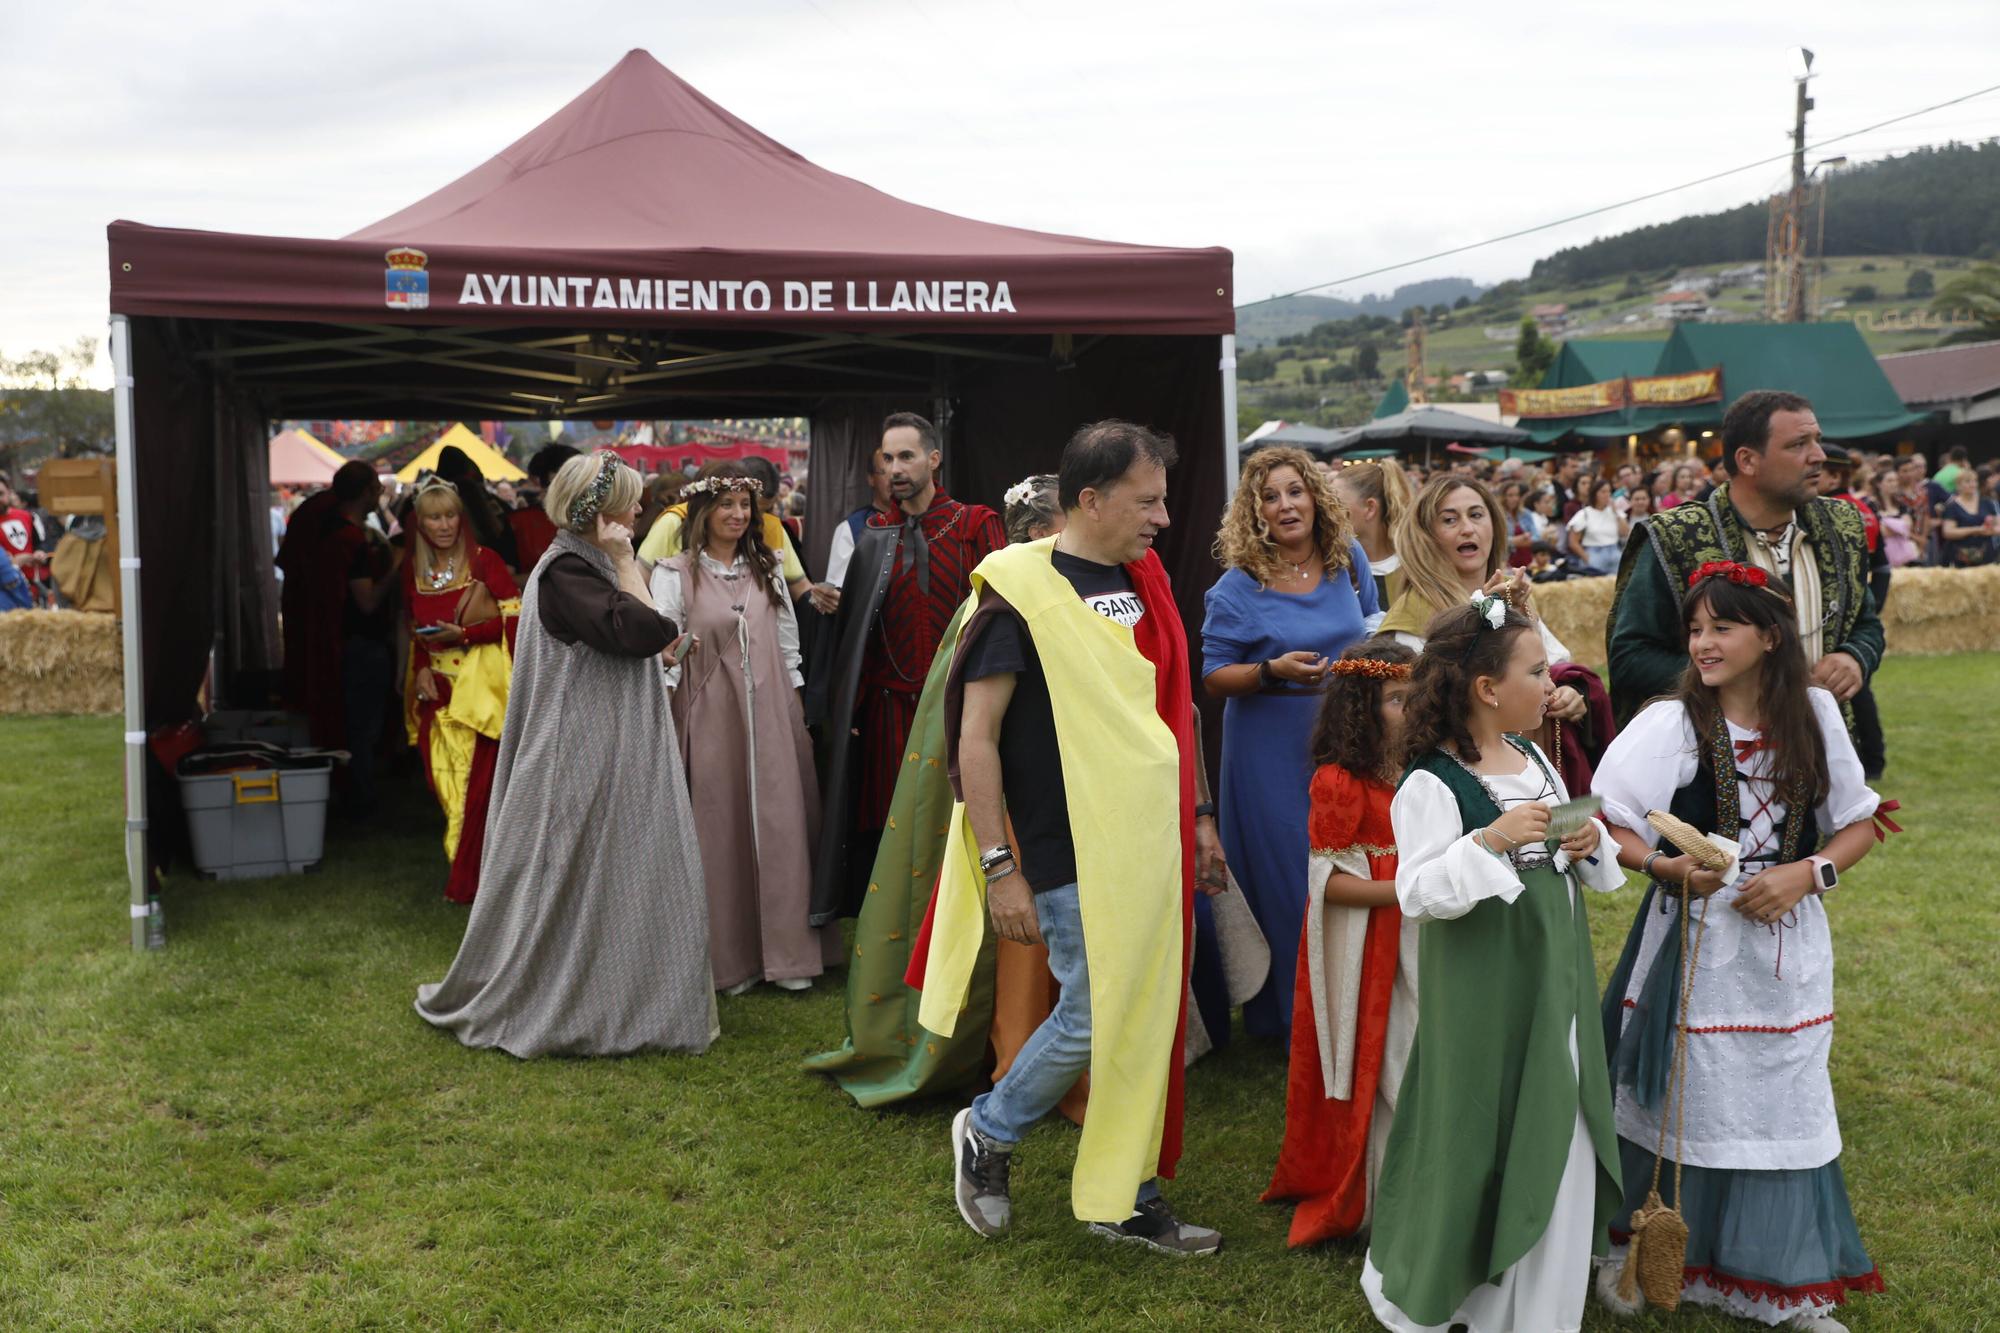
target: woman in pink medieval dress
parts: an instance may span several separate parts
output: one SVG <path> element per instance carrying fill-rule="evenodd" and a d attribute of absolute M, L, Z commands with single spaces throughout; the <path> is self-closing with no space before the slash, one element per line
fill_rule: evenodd
<path fill-rule="evenodd" d="M 840 953 L 838 929 L 809 927 L 810 852 L 818 836 L 819 796 L 798 688 L 802 685 L 797 624 L 777 555 L 765 542 L 757 517 L 758 481 L 731 470 L 696 481 L 683 494 L 689 504 L 684 551 L 655 566 L 650 585 L 659 613 L 681 626 L 687 636 L 669 652 L 668 683 L 699 839 L 708 897 L 710 951 L 715 987 L 737 995 L 766 980 L 786 990 L 804 990 Z"/>

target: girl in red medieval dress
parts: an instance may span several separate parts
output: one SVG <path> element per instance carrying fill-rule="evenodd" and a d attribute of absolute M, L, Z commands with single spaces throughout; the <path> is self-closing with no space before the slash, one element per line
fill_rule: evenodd
<path fill-rule="evenodd" d="M 1297 1200 L 1288 1240 L 1295 1247 L 1356 1235 L 1367 1226 L 1393 1110 L 1416 1024 L 1416 929 L 1404 924 L 1394 888 L 1398 864 L 1389 812 L 1398 776 L 1403 701 L 1416 653 L 1387 636 L 1378 636 L 1350 648 L 1335 662 L 1310 743 L 1316 765 L 1309 805 L 1308 912 L 1298 948 L 1285 1135 L 1265 1201 Z"/>
<path fill-rule="evenodd" d="M 473 540 L 460 497 L 451 484 L 434 480 L 419 488 L 412 510 L 411 558 L 403 565 L 410 645 L 405 684 L 405 719 L 408 736 L 423 757 L 427 781 L 446 816 L 444 847 L 450 866 L 445 895 L 450 902 L 470 904 L 477 891 L 489 796 L 507 702 L 519 589 L 500 556 Z"/>

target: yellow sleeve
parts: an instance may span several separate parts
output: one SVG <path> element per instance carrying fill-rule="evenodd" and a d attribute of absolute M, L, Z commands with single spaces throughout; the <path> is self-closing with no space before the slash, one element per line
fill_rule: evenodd
<path fill-rule="evenodd" d="M 661 515 L 647 535 L 637 553 L 643 559 L 655 563 L 681 553 L 683 517 L 670 509 Z"/>
<path fill-rule="evenodd" d="M 783 578 L 788 585 L 805 577 L 805 571 L 790 538 L 789 532 L 777 516 L 766 513 L 762 518 L 766 544 L 781 555 L 781 567 Z"/>

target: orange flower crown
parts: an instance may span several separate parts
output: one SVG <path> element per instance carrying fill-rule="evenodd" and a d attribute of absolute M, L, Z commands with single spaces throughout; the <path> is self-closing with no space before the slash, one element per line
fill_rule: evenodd
<path fill-rule="evenodd" d="M 1412 674 L 1410 664 L 1389 662 L 1366 658 L 1343 658 L 1332 663 L 1329 669 L 1335 674 L 1361 677 L 1377 680 L 1408 680 Z"/>

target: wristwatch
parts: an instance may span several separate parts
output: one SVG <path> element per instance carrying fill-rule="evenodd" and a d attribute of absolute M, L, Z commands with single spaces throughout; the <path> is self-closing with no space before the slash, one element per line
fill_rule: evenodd
<path fill-rule="evenodd" d="M 980 855 L 981 870 L 989 875 L 997 867 L 1014 860 L 1013 848 L 1003 843 L 982 851 Z"/>
<path fill-rule="evenodd" d="M 1812 894 L 1820 895 L 1835 889 L 1839 882 L 1838 872 L 1833 862 L 1826 857 L 1816 855 L 1806 858 L 1810 865 L 1812 880 Z"/>
<path fill-rule="evenodd" d="M 1214 817 L 1216 813 L 1216 805 L 1211 801 L 1198 803 L 1194 808 L 1193 817 L 1197 819 L 1204 817 Z"/>

